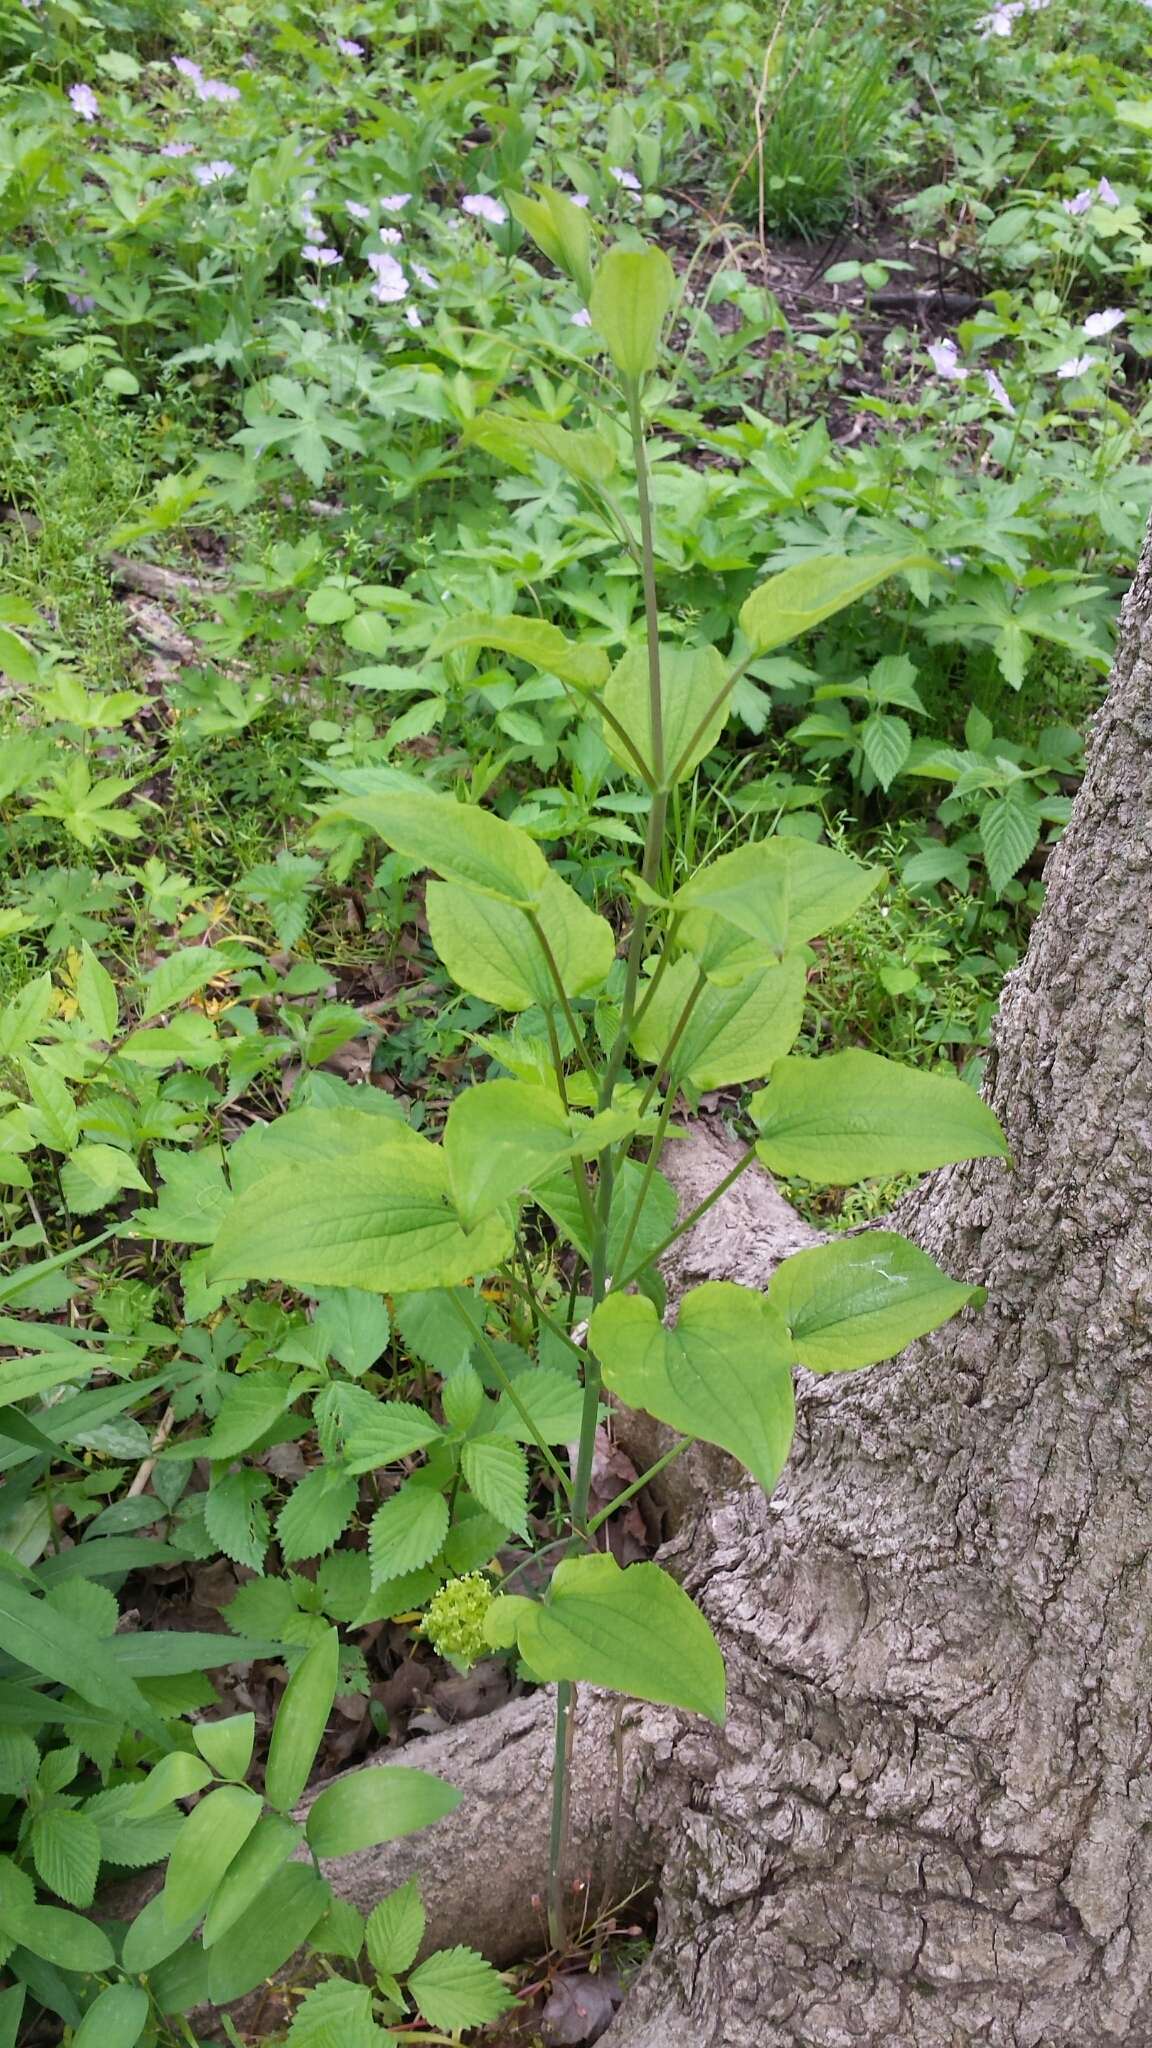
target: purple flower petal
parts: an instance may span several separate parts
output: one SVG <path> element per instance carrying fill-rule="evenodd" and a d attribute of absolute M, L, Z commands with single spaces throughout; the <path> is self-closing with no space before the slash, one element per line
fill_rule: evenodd
<path fill-rule="evenodd" d="M 1065 381 L 1081 377 L 1101 359 L 1089 354 L 1070 358 L 1057 367 L 1056 374 L 1058 378 Z"/>
<path fill-rule="evenodd" d="M 1096 194 L 1098 202 L 1111 208 L 1118 207 L 1121 203 L 1119 196 L 1106 177 L 1102 177 L 1097 185 Z M 1152 0 L 1148 2 L 1152 5 Z"/>
<path fill-rule="evenodd" d="M 1016 409 L 1003 383 L 995 371 L 986 368 L 984 374 L 987 387 L 991 395 L 1009 416 L 1015 416 Z"/>
<path fill-rule="evenodd" d="M 1100 338 L 1113 331 L 1129 317 L 1123 309 L 1110 308 L 1090 315 L 1083 321 L 1083 332 L 1090 338 Z"/>
<path fill-rule="evenodd" d="M 1061 202 L 1064 211 L 1071 216 L 1075 217 L 1084 214 L 1092 204 L 1093 194 L 1091 188 L 1087 188 L 1070 199 L 1066 199 Z"/>
<path fill-rule="evenodd" d="M 508 218 L 507 210 L 499 200 L 489 194 L 481 193 L 466 195 L 461 199 L 461 210 L 470 216 L 482 219 L 495 226 L 505 223 Z"/>
<path fill-rule="evenodd" d="M 99 114 L 99 101 L 93 89 L 86 83 L 72 84 L 68 91 L 68 98 L 75 113 L 87 123 L 96 120 Z"/>
<path fill-rule="evenodd" d="M 378 199 L 378 204 L 384 212 L 393 213 L 398 212 L 409 203 L 412 197 L 412 193 L 396 193 L 398 194 L 380 195 Z"/>

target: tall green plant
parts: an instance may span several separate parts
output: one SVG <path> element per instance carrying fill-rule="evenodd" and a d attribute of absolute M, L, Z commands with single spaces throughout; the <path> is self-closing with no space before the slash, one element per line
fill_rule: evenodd
<path fill-rule="evenodd" d="M 587 219 L 560 194 L 547 193 L 521 216 L 547 255 L 583 282 L 632 445 L 634 511 L 617 498 L 615 443 L 595 427 L 573 432 L 520 408 L 490 412 L 474 429 L 487 445 L 560 463 L 600 508 L 609 508 L 638 571 L 644 610 L 618 661 L 528 616 L 468 617 L 446 627 L 436 652 L 472 645 L 496 649 L 560 678 L 648 802 L 641 870 L 631 878 L 621 966 L 614 926 L 586 905 L 523 829 L 389 769 L 337 811 L 430 875 L 427 930 L 458 987 L 510 1013 L 538 1013 L 543 1039 L 514 1033 L 500 1043 L 511 1075 L 474 1084 L 451 1105 L 440 1143 L 399 1122 L 338 1110 L 296 1111 L 249 1141 L 211 1257 L 213 1276 L 416 1296 L 449 1341 L 440 1416 L 411 1403 L 327 1403 L 329 1470 L 357 1473 L 406 1457 L 407 1474 L 376 1510 L 369 1543 L 379 1610 L 464 1573 L 445 1647 L 515 1649 L 531 1677 L 558 1684 L 549 1913 L 552 1941 L 563 1943 L 568 1760 L 575 1684 L 586 1681 L 723 1720 L 726 1690 L 721 1654 L 705 1618 L 666 1570 L 649 1562 L 621 1568 L 597 1537 L 636 1487 L 592 1513 L 593 1452 L 607 1397 L 642 1409 L 679 1433 L 671 1457 L 697 1438 L 726 1447 L 770 1491 L 787 1458 L 794 1423 L 793 1366 L 847 1371 L 890 1357 L 982 1295 L 888 1230 L 810 1250 L 783 1262 L 765 1293 L 725 1282 L 691 1289 L 668 1328 L 659 1259 L 757 1157 L 772 1170 L 842 1184 L 1007 1150 L 996 1119 L 960 1081 L 922 1075 L 861 1051 L 817 1061 L 792 1056 L 805 1004 L 808 941 L 849 918 L 882 882 L 882 872 L 808 840 L 770 836 L 714 858 L 668 897 L 659 888 L 670 793 L 714 747 L 745 666 L 925 560 L 915 555 L 826 556 L 772 577 L 748 598 L 726 654 L 660 617 L 644 411 L 676 292 L 671 264 L 657 248 L 616 245 L 594 264 Z M 683 1092 L 768 1079 L 751 1104 L 760 1134 L 709 1199 L 680 1221 L 659 1153 Z M 475 1572 L 513 1532 L 526 1539 L 530 1446 L 535 1445 L 558 1499 L 555 1571 L 544 1596 L 492 1591 Z M 549 1217 L 572 1276 L 568 1307 L 546 1299 L 532 1261 L 532 1218 Z M 557 1451 L 576 1438 L 571 1470 Z"/>

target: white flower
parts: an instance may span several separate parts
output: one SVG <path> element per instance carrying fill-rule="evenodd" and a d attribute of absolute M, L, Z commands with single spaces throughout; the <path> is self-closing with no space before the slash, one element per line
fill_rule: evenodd
<path fill-rule="evenodd" d="M 408 283 L 398 262 L 388 253 L 372 253 L 366 258 L 376 280 L 372 292 L 379 303 L 396 303 L 404 299 L 408 292 Z"/>
<path fill-rule="evenodd" d="M 1098 202 L 1111 208 L 1118 207 L 1121 203 L 1119 197 L 1106 176 L 1101 178 L 1098 184 L 1096 194 Z M 1152 0 L 1145 0 L 1145 4 L 1152 6 Z"/>
<path fill-rule="evenodd" d="M 415 329 L 421 328 L 423 324 L 421 317 L 415 306 L 406 306 L 404 314 L 405 319 L 410 328 Z"/>
<path fill-rule="evenodd" d="M 565 195 L 573 205 L 581 209 L 586 209 L 590 205 L 589 195 L 578 192 L 572 192 Z M 1148 4 L 1152 7 L 1152 0 L 1148 0 Z"/>
<path fill-rule="evenodd" d="M 382 244 L 394 246 L 403 243 L 403 236 L 401 231 L 395 228 L 388 227 L 378 229 L 379 238 Z"/>
<path fill-rule="evenodd" d="M 340 262 L 340 253 L 335 247 L 307 243 L 302 246 L 301 253 L 303 260 L 324 267 L 330 267 Z"/>
<path fill-rule="evenodd" d="M 224 181 L 236 174 L 236 166 L 227 160 L 219 159 L 194 168 L 193 175 L 199 185 L 206 188 Z"/>
<path fill-rule="evenodd" d="M 364 222 L 371 218 L 371 210 L 368 206 L 356 201 L 347 201 L 346 210 L 350 217 L 357 221 Z"/>
<path fill-rule="evenodd" d="M 86 122 L 93 122 L 99 115 L 99 100 L 92 88 L 87 83 L 75 83 L 68 90 L 68 98 L 75 113 Z"/>
<path fill-rule="evenodd" d="M 591 323 L 590 309 L 582 308 L 571 315 L 570 324 L 583 328 L 590 327 Z"/>
<path fill-rule="evenodd" d="M 1064 211 L 1071 216 L 1079 216 L 1086 212 L 1092 203 L 1093 195 L 1091 188 L 1086 188 L 1070 199 L 1066 199 L 1061 202 Z"/>
<path fill-rule="evenodd" d="M 1090 338 L 1100 338 L 1115 330 L 1128 317 L 1123 309 L 1110 308 L 1090 315 L 1083 321 L 1083 332 Z"/>
<path fill-rule="evenodd" d="M 609 166 L 609 173 L 619 186 L 630 192 L 639 192 L 641 188 L 640 182 L 633 172 L 620 166 Z"/>
<path fill-rule="evenodd" d="M 397 193 L 399 194 L 379 195 L 378 203 L 383 211 L 389 213 L 398 212 L 411 201 L 412 193 Z"/>
<path fill-rule="evenodd" d="M 992 369 L 985 369 L 984 374 L 987 387 L 991 395 L 1010 416 L 1015 416 L 1016 409 L 1004 385 L 998 375 Z"/>
<path fill-rule="evenodd" d="M 993 35 L 1004 37 L 1010 35 L 1014 22 L 1026 13 L 1037 13 L 1043 11 L 1051 4 L 1051 0 L 1001 0 L 990 13 L 980 18 L 975 25 L 981 32 L 981 39 L 986 40 Z"/>
<path fill-rule="evenodd" d="M 938 375 L 947 381 L 961 381 L 967 376 L 967 372 L 959 366 L 957 346 L 949 337 L 928 346 L 927 352 Z"/>
<path fill-rule="evenodd" d="M 413 262 L 411 266 L 412 272 L 419 282 L 429 289 L 434 290 L 438 289 L 438 281 L 432 272 L 420 263 Z"/>
<path fill-rule="evenodd" d="M 1057 368 L 1056 375 L 1062 380 L 1074 379 L 1083 375 L 1100 360 L 1097 356 L 1088 354 L 1068 359 Z"/>
<path fill-rule="evenodd" d="M 482 193 L 465 195 L 461 201 L 461 209 L 464 213 L 486 221 L 491 225 L 498 226 L 507 221 L 508 216 L 507 211 L 501 202 L 490 194 Z"/>
<path fill-rule="evenodd" d="M 173 140 L 163 145 L 159 152 L 162 157 L 172 159 L 179 159 L 195 153 L 192 142 L 177 140 Z"/>
<path fill-rule="evenodd" d="M 212 101 L 224 103 L 238 101 L 241 96 L 238 88 L 223 81 L 212 79 L 200 79 L 194 82 L 197 97 L 204 101 Z"/>

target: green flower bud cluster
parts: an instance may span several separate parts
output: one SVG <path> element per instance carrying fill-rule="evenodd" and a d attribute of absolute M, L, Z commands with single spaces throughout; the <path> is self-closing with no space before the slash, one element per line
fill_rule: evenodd
<path fill-rule="evenodd" d="M 481 1572 L 471 1572 L 447 1583 L 429 1600 L 423 1623 L 423 1633 L 438 1653 L 453 1662 L 466 1668 L 475 1663 L 488 1649 L 484 1633 L 485 1618 L 495 1596 L 490 1581 Z"/>

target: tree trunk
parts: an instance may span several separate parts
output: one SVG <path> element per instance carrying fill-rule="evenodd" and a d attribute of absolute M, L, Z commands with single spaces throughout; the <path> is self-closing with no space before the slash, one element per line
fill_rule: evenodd
<path fill-rule="evenodd" d="M 1126 605 L 1117 664 L 1071 824 L 1048 869 L 1048 895 L 1025 961 L 1006 988 L 990 1070 L 991 1098 L 1012 1139 L 1015 1169 L 984 1161 L 936 1175 L 895 1220 L 957 1276 L 987 1285 L 989 1301 L 886 1366 L 852 1377 L 804 1380 L 794 1458 L 771 1501 L 718 1457 L 696 1468 L 697 1500 L 664 1555 L 711 1618 L 728 1660 L 730 1711 L 724 1732 L 669 1711 L 626 1706 L 622 1846 L 613 1849 L 613 1703 L 581 1696 L 573 1878 L 591 1899 L 658 1873 L 660 1928 L 656 1949 L 601 2048 L 1106 2048 L 1152 2044 L 1152 1484 L 1152 543 Z M 505 1960 L 537 1925 L 544 1878 L 545 1693 L 483 1723 L 475 1767 L 430 1745 L 404 1759 L 443 1767 L 470 1796 L 444 1827 L 382 1851 L 355 1880 L 364 1901 L 420 1866 L 429 1883 L 437 1939 L 483 1938 Z M 680 1284 L 719 1274 L 761 1286 L 797 1228 L 768 1183 L 748 1175 L 696 1230 L 680 1259 Z M 720 1179 L 729 1155 L 705 1137 L 673 1169 Z"/>

